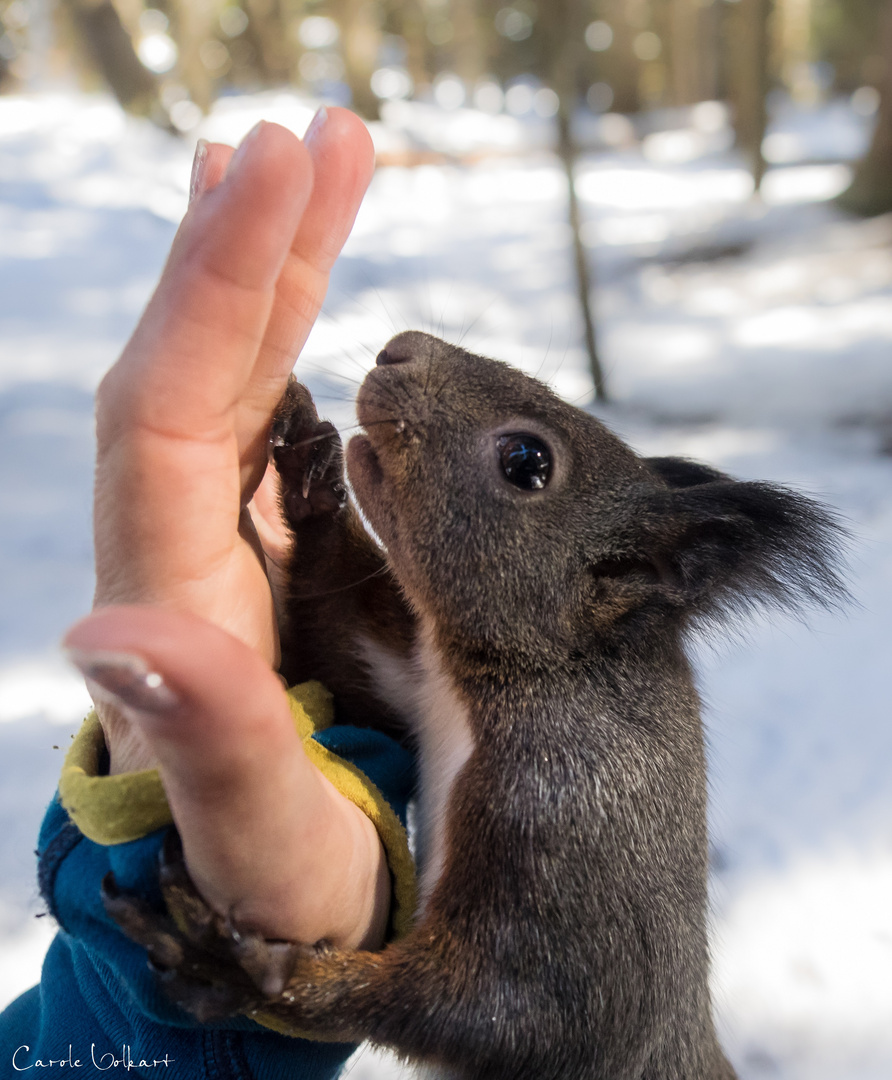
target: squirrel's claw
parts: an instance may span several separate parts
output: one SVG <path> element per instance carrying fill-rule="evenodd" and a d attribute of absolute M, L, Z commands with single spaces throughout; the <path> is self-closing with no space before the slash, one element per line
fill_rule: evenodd
<path fill-rule="evenodd" d="M 273 1004 L 294 1000 L 286 991 L 300 958 L 313 951 L 289 942 L 267 941 L 256 934 L 239 930 L 230 919 L 213 912 L 197 891 L 187 872 L 177 832 L 171 830 L 161 851 L 159 879 L 168 912 L 159 912 L 143 899 L 122 892 L 110 872 L 103 881 L 102 898 L 107 913 L 129 938 L 146 949 L 150 965 L 157 973 L 168 997 L 203 1022 L 239 1013 L 251 1015 Z"/>
<path fill-rule="evenodd" d="M 110 871 L 104 878 L 101 886 L 103 903 L 107 913 L 128 937 L 145 948 L 151 965 L 159 971 L 177 967 L 184 962 L 184 954 L 175 926 L 169 925 L 141 898 L 121 893 L 114 876 Z"/>
<path fill-rule="evenodd" d="M 308 390 L 292 378 L 279 405 L 270 434 L 271 455 L 282 480 L 283 504 L 289 523 L 294 524 L 309 517 L 336 514 L 347 502 L 342 445 L 335 426 L 326 421 L 320 421 Z"/>

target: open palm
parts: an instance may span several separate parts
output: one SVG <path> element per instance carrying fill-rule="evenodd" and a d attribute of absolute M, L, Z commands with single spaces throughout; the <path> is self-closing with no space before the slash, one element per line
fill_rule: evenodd
<path fill-rule="evenodd" d="M 158 603 L 200 615 L 235 635 L 275 663 L 278 638 L 269 586 L 246 508 L 266 468 L 269 419 L 322 303 L 332 265 L 350 229 L 373 167 L 370 141 L 364 127 L 345 110 L 330 110 L 322 130 L 305 146 L 283 129 L 267 124 L 257 127 L 229 163 L 229 147 L 208 146 L 201 179 L 205 188 L 194 200 L 177 236 L 161 282 L 131 342 L 102 384 L 98 399 L 98 462 L 95 517 L 98 603 Z"/>
<path fill-rule="evenodd" d="M 330 270 L 351 227 L 374 165 L 371 142 L 362 122 L 344 109 L 321 111 L 303 142 L 276 124 L 258 125 L 236 151 L 216 144 L 199 151 L 194 194 L 157 289 L 121 358 L 104 379 L 97 401 L 98 452 L 95 496 L 96 608 L 65 640 L 93 684 L 113 774 L 158 766 L 193 879 L 210 903 L 270 936 L 310 941 L 323 937 L 349 945 L 380 943 L 388 914 L 389 878 L 377 832 L 367 817 L 324 779 L 303 752 L 277 675 L 278 637 L 272 593 L 249 505 L 265 474 L 270 419 L 325 295 Z M 119 695 L 104 696 L 92 657 L 114 657 L 160 674 L 174 703 L 161 711 L 134 707 Z M 274 512 L 261 531 L 276 544 Z"/>

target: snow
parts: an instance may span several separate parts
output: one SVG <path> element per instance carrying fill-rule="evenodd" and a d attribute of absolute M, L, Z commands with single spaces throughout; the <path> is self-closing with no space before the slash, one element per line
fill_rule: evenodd
<path fill-rule="evenodd" d="M 719 643 L 696 648 L 711 757 L 714 961 L 717 1006 L 726 1046 L 744 1080 L 879 1080 L 892 1075 L 892 748 L 887 682 L 892 612 L 892 219 L 848 220 L 829 200 L 844 187 L 870 130 L 844 101 L 805 112 L 779 103 L 766 147 L 771 164 L 760 199 L 731 148 L 724 110 L 715 103 L 661 117 L 591 119 L 577 184 L 596 281 L 598 336 L 613 402 L 597 412 L 641 452 L 695 456 L 741 476 L 773 479 L 817 494 L 843 513 L 852 534 L 848 573 L 855 602 L 846 612 L 756 621 Z M 63 628 L 89 608 L 92 583 L 89 509 L 92 460 L 91 392 L 126 338 L 156 278 L 185 203 L 192 147 L 122 114 L 108 100 L 65 93 L 0 98 L 0 670 L 0 1004 L 33 982 L 52 929 L 36 898 L 32 849 L 43 806 L 51 796 L 63 749 L 87 706 L 86 695 L 55 650 Z M 383 155 L 425 151 L 431 164 L 379 170 L 332 283 L 326 308 L 296 369 L 342 428 L 354 424 L 351 397 L 379 347 L 400 328 L 423 328 L 516 363 L 583 405 L 590 398 L 567 246 L 563 180 L 541 122 L 400 103 L 372 133 Z M 304 130 L 314 104 L 285 92 L 222 100 L 197 134 L 236 142 L 262 115 Z M 395 1062 L 366 1050 L 350 1066 L 353 1080 L 399 1076 Z"/>

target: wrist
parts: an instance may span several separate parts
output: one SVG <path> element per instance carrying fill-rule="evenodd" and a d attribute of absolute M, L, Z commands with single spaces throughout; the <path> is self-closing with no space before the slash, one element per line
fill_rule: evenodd
<path fill-rule="evenodd" d="M 253 827 L 231 833 L 227 839 L 207 837 L 196 820 L 182 841 L 185 864 L 196 889 L 208 905 L 239 929 L 268 939 L 313 944 L 321 939 L 339 947 L 377 949 L 385 942 L 390 912 L 391 884 L 386 853 L 376 828 L 364 812 L 342 794 L 313 766 L 306 762 L 309 774 L 294 778 L 301 808 L 298 821 L 287 811 L 260 835 Z M 258 808 L 251 806 L 244 811 L 254 819 Z"/>

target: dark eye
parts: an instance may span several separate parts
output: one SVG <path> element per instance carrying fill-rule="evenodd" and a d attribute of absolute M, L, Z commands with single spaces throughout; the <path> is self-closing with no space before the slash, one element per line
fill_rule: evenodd
<path fill-rule="evenodd" d="M 549 479 L 551 471 L 551 454 L 548 448 L 541 440 L 531 435 L 519 433 L 504 435 L 498 438 L 497 443 L 501 468 L 507 480 L 515 486 L 523 490 L 539 490 L 545 487 Z"/>

